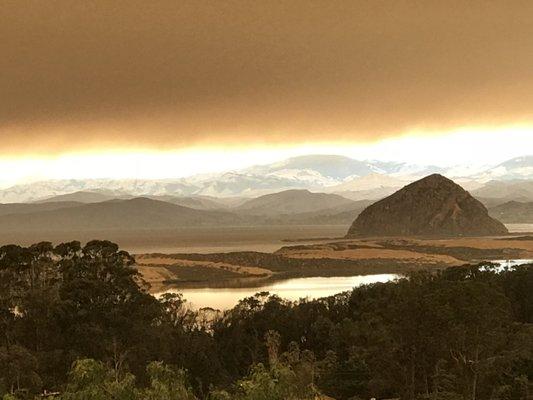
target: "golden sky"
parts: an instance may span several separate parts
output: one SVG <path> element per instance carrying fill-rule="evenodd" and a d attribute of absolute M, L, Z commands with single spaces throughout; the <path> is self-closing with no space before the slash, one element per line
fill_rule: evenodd
<path fill-rule="evenodd" d="M 45 1 L 7 0 L 0 2 L 0 155 L 7 157 L 40 157 L 83 152 L 183 150 L 231 146 L 258 148 L 369 143 L 417 132 L 418 136 L 441 135 L 459 129 L 498 129 L 517 125 L 529 127 L 533 124 L 533 1 L 389 1 L 323 0 L 260 1 L 112 0 L 91 1 L 49 0 Z"/>

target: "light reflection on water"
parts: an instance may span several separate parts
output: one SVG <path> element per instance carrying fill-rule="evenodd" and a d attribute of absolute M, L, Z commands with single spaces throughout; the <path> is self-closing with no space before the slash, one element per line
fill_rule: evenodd
<path fill-rule="evenodd" d="M 267 292 L 275 294 L 284 299 L 295 301 L 303 298 L 314 299 L 331 296 L 343 292 L 348 291 L 356 287 L 366 284 L 391 281 L 401 276 L 397 274 L 375 274 L 373 275 L 360 275 L 344 277 L 318 277 L 296 278 L 270 283 L 264 286 L 243 288 L 191 288 L 169 289 L 166 293 L 182 293 L 191 308 L 196 309 L 208 307 L 215 309 L 224 310 L 234 307 L 241 299 L 252 296 L 259 292 Z M 532 259 L 515 259 L 511 260 L 492 260 L 503 267 L 512 267 L 523 264 L 533 263 Z"/>
<path fill-rule="evenodd" d="M 223 310 L 234 307 L 242 298 L 253 296 L 255 293 L 267 291 L 282 298 L 293 301 L 303 298 L 315 299 L 322 297 L 326 297 L 350 290 L 355 287 L 367 284 L 379 282 L 385 282 L 396 279 L 400 275 L 392 274 L 377 274 L 373 275 L 363 275 L 344 277 L 315 277 L 290 279 L 269 284 L 261 287 L 245 288 L 194 288 L 172 289 L 166 291 L 172 293 L 182 293 L 184 297 L 193 309 L 208 307 Z"/>

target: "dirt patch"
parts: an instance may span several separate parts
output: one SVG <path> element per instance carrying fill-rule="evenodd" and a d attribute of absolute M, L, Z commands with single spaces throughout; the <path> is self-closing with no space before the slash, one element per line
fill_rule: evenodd
<path fill-rule="evenodd" d="M 150 290 L 155 292 L 162 290 L 166 286 L 165 282 L 170 279 L 174 279 L 174 274 L 170 272 L 167 268 L 160 266 L 152 266 L 136 265 L 137 268 L 145 282 L 150 285 Z"/>
<path fill-rule="evenodd" d="M 419 253 L 414 251 L 404 250 L 398 250 L 378 248 L 368 248 L 366 249 L 327 250 L 314 250 L 287 252 L 285 256 L 293 258 L 327 258 L 355 260 L 382 259 L 389 259 L 405 261 L 411 261 L 415 263 L 421 262 L 424 263 L 443 263 L 451 265 L 459 265 L 465 263 L 449 255 L 431 254 Z"/>
<path fill-rule="evenodd" d="M 238 274 L 264 276 L 273 274 L 271 273 L 273 272 L 267 269 L 253 266 L 245 266 L 213 261 L 197 261 L 170 257 L 143 255 L 141 255 L 136 258 L 138 265 L 161 265 L 177 267 L 183 266 L 184 267 L 203 267 L 230 271 Z"/>

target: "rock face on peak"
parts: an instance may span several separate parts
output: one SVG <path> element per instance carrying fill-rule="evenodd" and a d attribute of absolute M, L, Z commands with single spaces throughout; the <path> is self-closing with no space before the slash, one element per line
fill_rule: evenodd
<path fill-rule="evenodd" d="M 481 236 L 498 235 L 507 233 L 506 227 L 500 222 L 490 217 L 484 205 L 451 180 L 439 174 L 433 174 L 408 185 L 391 195 L 373 204 L 365 209 L 353 223 L 348 232 L 348 236 L 361 235 L 380 235 L 391 236 L 414 235 Z"/>

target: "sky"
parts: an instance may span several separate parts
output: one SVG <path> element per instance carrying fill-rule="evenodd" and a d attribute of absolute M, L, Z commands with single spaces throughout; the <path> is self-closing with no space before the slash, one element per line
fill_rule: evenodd
<path fill-rule="evenodd" d="M 341 154 L 359 158 L 386 159 L 436 164 L 489 163 L 525 153 L 532 143 L 533 117 L 533 1 L 340 1 L 221 1 L 129 0 L 72 2 L 67 0 L 30 1 L 6 0 L 0 6 L 0 184 L 33 179 L 84 177 L 172 177 L 231 169 L 308 153 Z"/>

